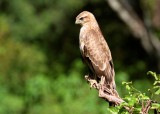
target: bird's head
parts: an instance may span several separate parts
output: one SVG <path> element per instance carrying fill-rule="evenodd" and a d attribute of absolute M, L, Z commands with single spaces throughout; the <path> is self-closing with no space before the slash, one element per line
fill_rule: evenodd
<path fill-rule="evenodd" d="M 95 18 L 93 14 L 87 11 L 84 11 L 80 13 L 76 18 L 75 24 L 80 24 L 82 26 L 86 24 L 91 22 L 91 21 L 95 20 Z"/>

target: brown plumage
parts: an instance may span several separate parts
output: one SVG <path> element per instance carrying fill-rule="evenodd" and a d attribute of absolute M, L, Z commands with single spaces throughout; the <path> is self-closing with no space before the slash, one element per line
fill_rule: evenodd
<path fill-rule="evenodd" d="M 98 24 L 93 14 L 87 11 L 82 11 L 76 18 L 76 24 L 80 24 L 81 26 L 79 38 L 80 49 L 82 56 L 84 60 L 88 65 L 96 77 L 101 78 L 101 76 L 104 76 L 106 81 L 106 85 L 108 89 L 115 90 L 116 86 L 115 87 L 114 75 L 115 77 L 114 67 L 113 65 L 111 53 L 107 43 L 104 38 L 101 32 Z"/>

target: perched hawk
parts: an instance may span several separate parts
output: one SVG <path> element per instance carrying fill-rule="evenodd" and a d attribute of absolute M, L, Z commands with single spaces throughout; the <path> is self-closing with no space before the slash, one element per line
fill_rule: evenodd
<path fill-rule="evenodd" d="M 116 87 L 114 79 L 115 74 L 112 59 L 111 53 L 107 43 L 104 38 L 102 34 L 98 24 L 93 14 L 87 11 L 82 11 L 76 18 L 76 24 L 80 24 L 81 26 L 79 38 L 80 49 L 82 56 L 84 60 L 92 71 L 95 76 L 100 79 L 103 75 L 105 78 L 107 88 L 112 89 L 110 90 L 115 90 Z"/>

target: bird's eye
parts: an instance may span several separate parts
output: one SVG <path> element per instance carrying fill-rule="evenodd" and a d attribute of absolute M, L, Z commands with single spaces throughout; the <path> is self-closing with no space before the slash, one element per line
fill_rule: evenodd
<path fill-rule="evenodd" d="M 81 17 L 80 20 L 83 20 L 85 18 Z"/>

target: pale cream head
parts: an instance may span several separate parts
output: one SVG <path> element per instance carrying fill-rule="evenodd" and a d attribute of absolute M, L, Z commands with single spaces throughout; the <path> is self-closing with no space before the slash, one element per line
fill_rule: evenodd
<path fill-rule="evenodd" d="M 80 24 L 82 26 L 86 24 L 91 23 L 91 21 L 96 21 L 96 20 L 93 14 L 87 11 L 84 11 L 80 13 L 76 18 L 75 24 Z"/>

